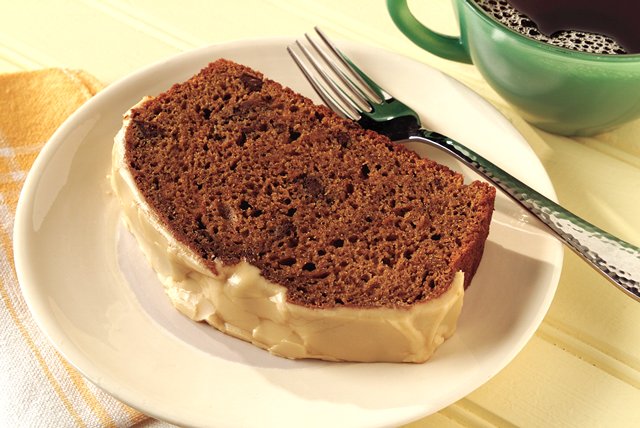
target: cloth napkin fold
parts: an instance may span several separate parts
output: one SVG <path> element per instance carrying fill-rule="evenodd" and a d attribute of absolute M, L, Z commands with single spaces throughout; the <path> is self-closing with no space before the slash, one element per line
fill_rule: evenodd
<path fill-rule="evenodd" d="M 89 382 L 56 352 L 35 323 L 21 294 L 14 267 L 12 240 L 14 217 L 20 190 L 29 169 L 43 145 L 59 125 L 74 111 L 104 86 L 86 72 L 63 69 L 47 69 L 43 70 L 6 74 L 0 74 L 0 268 L 0 391 L 0 427 L 125 427 L 146 422 L 149 418 L 113 398 Z"/>

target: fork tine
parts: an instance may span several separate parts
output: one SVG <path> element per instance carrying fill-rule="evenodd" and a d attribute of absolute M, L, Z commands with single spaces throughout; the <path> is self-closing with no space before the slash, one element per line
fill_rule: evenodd
<path fill-rule="evenodd" d="M 371 94 L 374 94 L 377 99 L 369 100 L 373 103 L 380 103 L 387 99 L 391 98 L 386 92 L 363 72 L 344 54 L 336 46 L 319 27 L 314 27 L 315 30 L 325 44 L 358 81 L 361 85 L 369 90 Z M 345 83 L 358 92 L 362 92 L 362 88 L 355 85 L 341 70 L 337 73 L 346 79 Z"/>
<path fill-rule="evenodd" d="M 300 41 L 296 41 L 297 46 L 314 68 L 316 71 L 338 98 L 339 98 L 343 105 L 348 107 L 356 111 L 371 111 L 371 107 L 365 99 L 355 100 L 340 87 L 325 70 L 325 69 L 320 63 Z M 311 40 L 308 35 L 306 35 L 307 39 Z"/>
<path fill-rule="evenodd" d="M 350 106 L 344 106 L 334 98 L 331 94 L 319 81 L 313 74 L 311 70 L 291 47 L 287 47 L 288 52 L 318 95 L 322 98 L 323 102 L 333 110 L 341 114 L 345 117 L 356 121 L 360 119 L 361 115 L 357 110 Z"/>
<path fill-rule="evenodd" d="M 321 56 L 325 63 L 334 73 L 351 93 L 355 96 L 356 100 L 350 99 L 356 107 L 368 112 L 372 111 L 372 104 L 380 102 L 373 97 L 360 87 L 344 72 L 342 67 L 322 49 L 314 39 L 307 34 L 304 34 L 307 40 L 317 53 Z M 343 89 L 333 82 L 331 82 L 332 87 L 338 91 L 340 91 L 343 96 L 346 96 Z M 338 57 L 336 53 L 328 46 L 332 51 L 333 55 L 342 63 L 342 58 Z M 326 76 L 324 70 L 320 72 Z M 314 63 L 317 69 L 318 66 Z"/>

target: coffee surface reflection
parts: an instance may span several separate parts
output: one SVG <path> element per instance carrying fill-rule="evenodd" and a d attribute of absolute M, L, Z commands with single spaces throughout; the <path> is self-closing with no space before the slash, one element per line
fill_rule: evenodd
<path fill-rule="evenodd" d="M 528 37 L 553 45 L 580 51 L 599 54 L 619 54 L 640 53 L 640 33 L 637 29 L 637 22 L 640 15 L 640 2 L 636 0 L 609 0 L 605 1 L 589 0 L 474 0 L 482 9 L 504 25 Z"/>

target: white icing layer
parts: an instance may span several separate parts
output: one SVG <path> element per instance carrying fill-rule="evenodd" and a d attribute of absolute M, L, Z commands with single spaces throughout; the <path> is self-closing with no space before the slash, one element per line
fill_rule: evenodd
<path fill-rule="evenodd" d="M 438 346 L 454 333 L 463 302 L 463 272 L 457 273 L 449 290 L 437 299 L 415 305 L 408 309 L 382 308 L 360 309 L 343 307 L 328 309 L 313 309 L 287 302 L 285 288 L 264 278 L 257 267 L 245 262 L 232 266 L 217 265 L 218 274 L 213 274 L 190 249 L 176 241 L 161 223 L 140 194 L 124 161 L 124 132 L 129 120 L 126 115 L 123 127 L 115 138 L 111 176 L 112 187 L 120 202 L 124 220 L 156 272 L 174 306 L 181 312 L 193 320 L 207 322 L 222 331 L 287 358 L 315 358 L 327 360 L 407 362 L 425 362 Z"/>

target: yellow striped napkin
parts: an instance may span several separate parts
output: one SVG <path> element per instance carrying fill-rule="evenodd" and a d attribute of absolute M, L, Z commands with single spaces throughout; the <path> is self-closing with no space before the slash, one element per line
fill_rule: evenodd
<path fill-rule="evenodd" d="M 17 282 L 12 253 L 12 234 L 15 210 L 20 190 L 29 168 L 45 142 L 64 119 L 102 88 L 101 84 L 87 73 L 60 68 L 0 75 L 0 215 L 1 219 L 0 250 L 0 345 L 0 427 L 125 427 L 148 422 L 147 417 L 116 400 L 90 383 L 57 353 L 37 327 L 28 310 Z"/>

